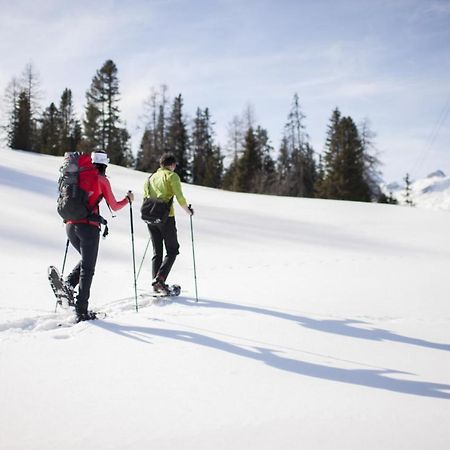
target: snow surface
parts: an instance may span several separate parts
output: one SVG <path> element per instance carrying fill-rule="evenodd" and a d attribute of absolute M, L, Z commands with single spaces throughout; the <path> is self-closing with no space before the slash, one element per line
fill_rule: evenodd
<path fill-rule="evenodd" d="M 176 209 L 181 251 L 169 281 L 182 284 L 182 296 L 170 303 L 153 304 L 147 294 L 150 282 L 150 255 L 146 259 L 138 283 L 140 312 L 135 311 L 134 300 L 129 208 L 120 211 L 110 221 L 110 236 L 102 241 L 90 306 L 107 313 L 107 319 L 72 325 L 70 311 L 54 310 L 54 299 L 46 278 L 47 267 L 53 263 L 61 268 L 66 240 L 64 228 L 55 211 L 56 186 L 61 158 L 0 149 L 1 252 L 0 315 L 0 449 L 107 449 L 258 450 L 287 449 L 449 449 L 450 434 L 450 305 L 448 281 L 450 262 L 450 213 L 397 206 L 239 194 L 185 185 L 185 195 L 195 208 L 194 227 L 200 302 L 195 303 L 189 218 L 180 208 Z M 141 261 L 149 235 L 138 214 L 145 174 L 111 165 L 109 175 L 117 198 L 131 189 L 138 195 L 133 206 L 137 264 Z M 67 267 L 75 265 L 78 256 L 70 249 Z"/>

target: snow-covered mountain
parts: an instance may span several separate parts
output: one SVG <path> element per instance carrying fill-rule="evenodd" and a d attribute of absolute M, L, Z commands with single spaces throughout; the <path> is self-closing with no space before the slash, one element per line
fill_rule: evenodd
<path fill-rule="evenodd" d="M 450 177 L 446 175 L 443 171 L 438 170 L 430 174 L 425 178 L 413 181 L 411 185 L 411 198 L 415 206 L 421 208 L 437 210 L 443 210 L 450 211 Z M 395 182 L 387 185 L 383 186 L 383 190 L 388 196 L 390 193 L 398 200 L 399 204 L 403 204 L 405 199 L 405 185 Z"/>
<path fill-rule="evenodd" d="M 54 309 L 54 299 L 46 278 L 47 265 L 54 264 L 61 268 L 66 240 L 64 228 L 55 211 L 56 185 L 61 158 L 0 149 L 0 200 L 2 207 L 0 227 L 0 448 L 5 450 L 144 449 L 172 450 L 387 449 L 447 450 L 450 439 L 450 314 L 448 275 L 450 264 L 449 212 L 385 205 L 240 194 L 187 185 L 183 188 L 196 213 L 193 219 L 199 294 L 199 302 L 195 302 L 189 219 L 178 206 L 176 210 L 181 249 L 169 281 L 181 283 L 183 294 L 172 303 L 154 304 L 150 295 L 150 255 L 146 257 L 138 282 L 139 313 L 135 311 L 129 207 L 109 218 L 110 235 L 100 243 L 100 253 L 92 288 L 91 307 L 108 313 L 106 319 L 72 325 L 73 312 Z M 133 209 L 137 267 L 142 260 L 149 235 L 138 214 L 145 174 L 111 165 L 108 172 L 115 194 L 121 198 L 130 188 L 137 194 Z M 70 248 L 66 271 L 77 262 L 77 254 Z"/>

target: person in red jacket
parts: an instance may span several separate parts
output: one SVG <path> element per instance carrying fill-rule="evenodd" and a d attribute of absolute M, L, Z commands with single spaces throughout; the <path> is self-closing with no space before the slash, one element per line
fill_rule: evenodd
<path fill-rule="evenodd" d="M 95 318 L 95 313 L 88 311 L 88 306 L 91 286 L 96 264 L 99 246 L 100 228 L 100 223 L 101 217 L 99 213 L 99 202 L 104 199 L 112 210 L 116 211 L 121 209 L 134 200 L 134 194 L 130 191 L 122 200 L 117 201 L 112 191 L 110 183 L 106 176 L 106 170 L 109 160 L 107 154 L 103 152 L 92 152 L 91 156 L 94 167 L 99 171 L 98 184 L 94 192 L 90 193 L 88 203 L 92 211 L 92 218 L 75 221 L 68 221 L 66 225 L 66 232 L 71 245 L 81 254 L 81 259 L 68 276 L 65 281 L 67 289 L 73 293 L 75 287 L 78 285 L 78 293 L 75 308 L 78 322 Z"/>

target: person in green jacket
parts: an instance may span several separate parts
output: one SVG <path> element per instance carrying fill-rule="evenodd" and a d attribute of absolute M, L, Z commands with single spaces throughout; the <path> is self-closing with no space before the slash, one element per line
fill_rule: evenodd
<path fill-rule="evenodd" d="M 168 219 L 163 224 L 147 225 L 151 238 L 153 247 L 152 270 L 153 279 L 152 284 L 154 291 L 169 295 L 169 290 L 166 281 L 174 263 L 180 247 L 178 242 L 173 201 L 175 196 L 179 204 L 186 212 L 189 215 L 193 215 L 193 209 L 187 206 L 187 202 L 183 195 L 180 178 L 175 171 L 177 163 L 175 156 L 171 153 L 164 153 L 160 159 L 160 168 L 153 174 L 149 177 L 144 186 L 144 198 L 157 198 L 162 200 L 167 203 L 171 202 L 170 210 Z M 166 250 L 166 254 L 163 260 L 163 244 Z"/>

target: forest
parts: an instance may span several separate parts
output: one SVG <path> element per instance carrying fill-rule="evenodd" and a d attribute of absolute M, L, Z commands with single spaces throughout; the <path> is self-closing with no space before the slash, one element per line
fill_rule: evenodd
<path fill-rule="evenodd" d="M 381 176 L 380 163 L 374 143 L 374 137 L 368 119 L 357 125 L 352 117 L 343 115 L 338 107 L 331 111 L 323 151 L 319 153 L 312 146 L 304 123 L 306 115 L 302 109 L 298 93 L 293 94 L 290 110 L 279 120 L 284 122 L 283 135 L 279 148 L 274 148 L 267 130 L 255 121 L 250 110 L 232 117 L 228 125 L 228 141 L 223 145 L 215 137 L 213 114 L 207 106 L 197 108 L 191 120 L 184 110 L 183 97 L 181 93 L 171 99 L 166 84 L 153 89 L 145 102 L 145 121 L 138 151 L 132 152 L 130 137 L 119 107 L 120 95 L 118 69 L 113 60 L 107 60 L 96 72 L 86 93 L 82 117 L 76 117 L 71 88 L 64 89 L 58 102 L 52 102 L 43 109 L 39 103 L 40 85 L 39 75 L 32 64 L 27 64 L 20 77 L 15 77 L 8 83 L 3 100 L 4 118 L 1 128 L 9 148 L 60 156 L 69 151 L 89 152 L 102 150 L 108 153 L 111 163 L 150 173 L 158 169 L 160 154 L 170 151 L 176 156 L 178 163 L 176 170 L 183 182 L 233 191 L 288 196 L 374 202 L 394 203 L 392 196 L 387 197 L 380 189 Z"/>

